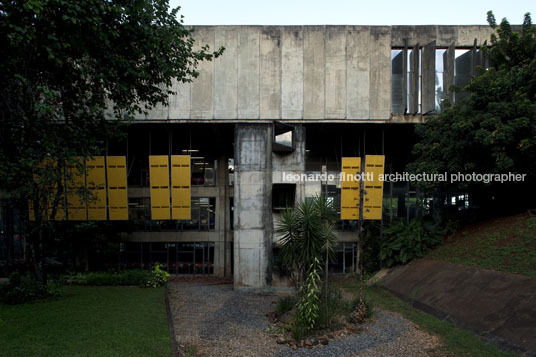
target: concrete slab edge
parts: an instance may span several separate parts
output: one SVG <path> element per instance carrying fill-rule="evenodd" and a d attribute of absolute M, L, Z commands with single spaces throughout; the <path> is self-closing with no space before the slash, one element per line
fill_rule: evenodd
<path fill-rule="evenodd" d="M 166 284 L 165 289 L 165 301 L 167 317 L 170 336 L 171 348 L 172 348 L 171 357 L 175 357 L 179 356 L 178 346 L 177 344 L 174 326 L 173 318 L 170 303 L 168 286 Z"/>

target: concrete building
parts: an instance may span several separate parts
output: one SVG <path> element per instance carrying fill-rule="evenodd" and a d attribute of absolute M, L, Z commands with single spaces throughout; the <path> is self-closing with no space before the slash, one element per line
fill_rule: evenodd
<path fill-rule="evenodd" d="M 212 48 L 225 47 L 224 55 L 212 62 L 203 62 L 197 67 L 201 75 L 191 83 L 175 83 L 173 87 L 177 94 L 169 98 L 168 105 L 156 108 L 130 126 L 127 140 L 108 144 L 107 155 L 127 155 L 129 211 L 130 229 L 124 234 L 121 249 L 124 263 L 141 265 L 156 261 L 164 263 L 172 273 L 208 273 L 220 276 L 233 276 L 236 288 L 267 288 L 276 284 L 271 268 L 272 252 L 278 241 L 273 232 L 279 209 L 322 192 L 332 197 L 335 207 L 340 207 L 340 184 L 335 181 L 287 183 L 284 173 L 339 173 L 342 157 L 369 154 L 386 154 L 386 171 L 402 171 L 409 160 L 413 136 L 413 125 L 442 110 L 444 101 L 456 102 L 464 94 L 447 91 L 453 84 L 464 86 L 477 72 L 477 66 L 485 64 L 478 47 L 490 39 L 491 29 L 487 26 L 198 26 L 194 34 L 197 45 L 208 44 Z M 192 219 L 188 221 L 151 221 L 148 164 L 148 155 L 192 154 Z M 384 220 L 419 214 L 415 201 L 418 194 L 406 183 L 385 183 L 384 188 Z M 353 270 L 356 254 L 356 224 L 352 220 L 338 223 L 340 244 L 335 271 Z"/>

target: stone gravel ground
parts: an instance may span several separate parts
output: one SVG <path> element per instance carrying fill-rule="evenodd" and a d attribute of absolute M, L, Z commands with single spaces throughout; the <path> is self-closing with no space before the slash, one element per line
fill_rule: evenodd
<path fill-rule="evenodd" d="M 180 355 L 227 356 L 439 356 L 444 355 L 438 338 L 423 331 L 400 315 L 392 312 L 377 311 L 372 320 L 362 325 L 363 330 L 358 333 L 338 338 L 325 346 L 316 346 L 312 349 L 304 348 L 294 350 L 286 345 L 278 345 L 275 338 L 266 331 L 270 325 L 266 314 L 274 310 L 278 296 L 269 294 L 254 294 L 232 290 L 232 285 L 227 283 L 219 283 L 215 280 L 179 281 L 169 283 L 170 301 Z"/>

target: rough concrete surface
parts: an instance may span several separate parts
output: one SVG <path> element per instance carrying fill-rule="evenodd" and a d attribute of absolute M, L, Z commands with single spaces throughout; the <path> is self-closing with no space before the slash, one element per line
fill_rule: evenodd
<path fill-rule="evenodd" d="M 481 269 L 444 262 L 421 259 L 407 265 L 394 267 L 378 284 L 396 295 L 412 302 L 416 307 L 446 320 L 452 321 L 460 327 L 474 331 L 485 340 L 503 349 L 523 353 L 529 356 L 536 355 L 536 279 L 529 277 Z"/>

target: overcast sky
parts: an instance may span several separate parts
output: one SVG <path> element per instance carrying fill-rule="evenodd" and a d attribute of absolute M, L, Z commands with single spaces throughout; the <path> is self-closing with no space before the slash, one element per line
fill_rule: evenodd
<path fill-rule="evenodd" d="M 267 0 L 262 1 L 254 0 L 169 0 L 172 7 L 181 6 L 181 11 L 186 25 L 317 25 L 340 24 L 373 25 L 416 25 L 439 24 L 486 24 L 486 12 L 492 9 L 498 21 L 505 17 L 513 24 L 520 24 L 526 11 L 536 16 L 536 1 L 520 0 L 496 0 L 480 1 L 468 0 L 418 1 L 402 0 L 395 1 L 379 0 Z"/>

